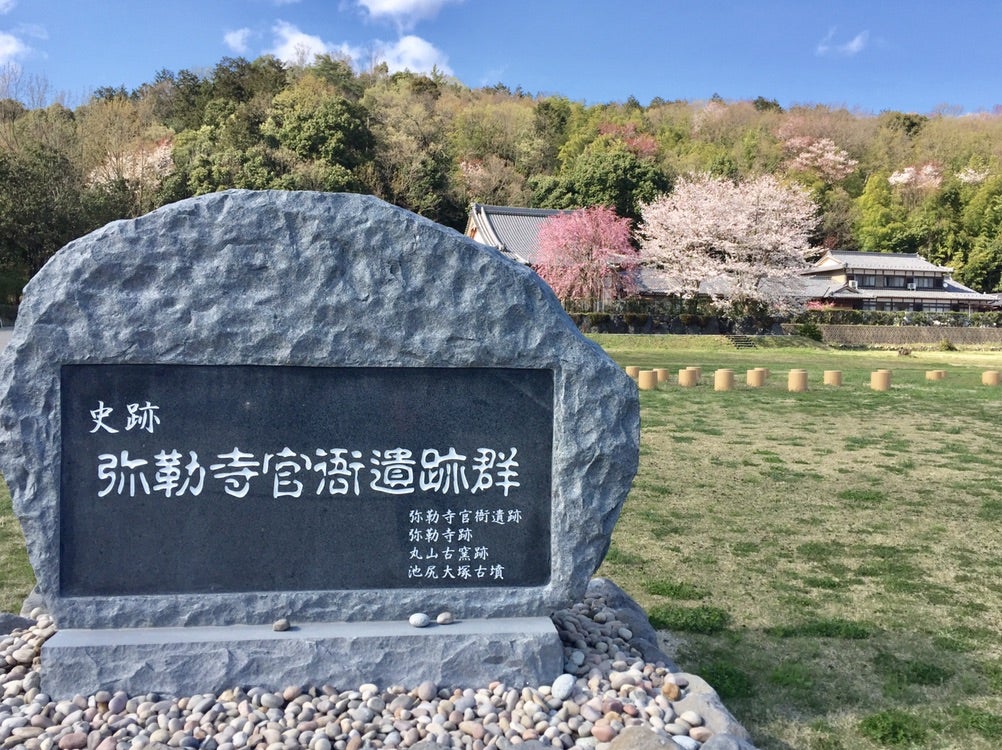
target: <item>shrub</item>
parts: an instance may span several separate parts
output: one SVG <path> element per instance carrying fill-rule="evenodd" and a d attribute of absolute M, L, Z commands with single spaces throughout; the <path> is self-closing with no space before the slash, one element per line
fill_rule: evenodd
<path fill-rule="evenodd" d="M 623 318 L 624 322 L 631 330 L 642 329 L 647 327 L 651 320 L 651 316 L 643 313 L 624 313 Z"/>
<path fill-rule="evenodd" d="M 819 326 L 815 323 L 811 321 L 806 321 L 798 324 L 796 330 L 798 335 L 811 339 L 818 342 L 823 342 L 823 335 Z"/>
<path fill-rule="evenodd" d="M 981 313 L 892 311 L 837 309 L 809 309 L 796 316 L 793 322 L 800 323 L 809 321 L 819 324 L 865 325 L 908 325 L 921 326 L 1002 327 L 1002 313 L 994 311 Z"/>
<path fill-rule="evenodd" d="M 939 351 L 957 351 L 957 347 L 954 345 L 948 339 L 944 338 L 939 342 L 938 347 Z"/>

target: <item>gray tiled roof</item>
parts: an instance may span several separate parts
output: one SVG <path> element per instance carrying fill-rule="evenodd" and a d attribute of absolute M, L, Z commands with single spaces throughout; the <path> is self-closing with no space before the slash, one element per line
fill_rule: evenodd
<path fill-rule="evenodd" d="M 895 300 L 953 301 L 965 303 L 972 303 L 991 304 L 1000 302 L 998 296 L 978 293 L 972 290 L 962 291 L 946 289 L 942 290 L 865 289 L 855 289 L 843 288 L 827 296 L 832 298 L 847 299 L 856 299 L 865 298 L 872 299 Z"/>
<path fill-rule="evenodd" d="M 475 228 L 475 239 L 483 244 L 490 245 L 516 260 L 527 265 L 535 265 L 537 260 L 537 236 L 542 223 L 551 216 L 566 212 L 558 210 L 497 206 L 475 203 L 471 205 L 467 236 Z"/>
<path fill-rule="evenodd" d="M 795 287 L 797 296 L 807 298 L 821 298 L 833 295 L 846 285 L 833 282 L 825 278 L 814 278 L 805 276 L 795 280 L 790 280 L 791 287 Z"/>
<path fill-rule="evenodd" d="M 648 293 L 663 295 L 677 294 L 681 292 L 682 285 L 679 279 L 660 269 L 642 266 L 638 270 L 637 279 L 641 290 Z"/>
<path fill-rule="evenodd" d="M 827 252 L 812 268 L 807 270 L 807 274 L 829 271 L 833 266 L 829 259 L 833 260 L 842 265 L 848 270 L 854 272 L 867 271 L 894 271 L 902 273 L 919 272 L 949 274 L 952 269 L 930 263 L 916 253 L 888 253 L 832 250 Z"/>

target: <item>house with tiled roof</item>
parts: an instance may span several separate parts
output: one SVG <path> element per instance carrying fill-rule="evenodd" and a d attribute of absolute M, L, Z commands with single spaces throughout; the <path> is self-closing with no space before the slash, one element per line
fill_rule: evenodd
<path fill-rule="evenodd" d="M 465 234 L 474 240 L 497 249 L 509 257 L 525 265 L 535 268 L 538 260 L 538 232 L 544 221 L 555 214 L 568 213 L 573 210 L 540 209 L 491 205 L 472 203 Z M 640 268 L 638 274 L 638 280 L 642 293 L 665 295 L 677 292 L 680 286 L 677 280 L 655 269 Z"/>
<path fill-rule="evenodd" d="M 471 206 L 465 234 L 480 243 L 496 248 L 504 254 L 520 263 L 533 267 L 537 266 L 537 238 L 539 230 L 545 220 L 554 215 L 567 212 L 562 210 L 498 206 L 474 203 Z"/>
<path fill-rule="evenodd" d="M 981 294 L 952 279 L 952 268 L 932 264 L 917 254 L 828 250 L 795 281 L 790 296 L 841 309 L 972 313 L 1002 308 L 999 295 Z M 465 234 L 483 244 L 493 247 L 522 264 L 535 268 L 538 258 L 537 235 L 544 221 L 554 215 L 565 212 L 558 210 L 500 206 L 472 203 Z M 667 273 L 653 268 L 641 268 L 638 277 L 642 296 L 672 296 L 680 292 L 680 282 Z M 712 297 L 726 281 L 706 278 L 700 285 L 700 292 Z"/>
<path fill-rule="evenodd" d="M 571 213 L 576 209 L 542 209 L 491 205 L 472 203 L 465 234 L 478 242 L 495 248 L 513 260 L 538 270 L 539 263 L 538 234 L 544 223 L 555 215 Z M 618 296 L 615 284 L 607 280 L 607 285 L 598 298 L 588 301 L 594 311 L 600 311 Z"/>
<path fill-rule="evenodd" d="M 996 309 L 1000 306 L 999 296 L 979 293 L 952 279 L 952 268 L 932 264 L 917 254 L 828 250 L 804 274 L 803 297 L 838 308 L 864 310 L 944 312 L 972 313 Z"/>

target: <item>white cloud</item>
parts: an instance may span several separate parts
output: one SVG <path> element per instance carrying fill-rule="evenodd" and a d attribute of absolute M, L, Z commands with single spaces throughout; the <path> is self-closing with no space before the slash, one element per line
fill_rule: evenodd
<path fill-rule="evenodd" d="M 868 43 L 869 35 L 869 31 L 863 31 L 858 34 L 851 40 L 839 48 L 839 51 L 846 55 L 853 56 L 864 50 Z"/>
<path fill-rule="evenodd" d="M 375 19 L 385 18 L 394 22 L 402 29 L 411 29 L 417 22 L 436 16 L 443 6 L 450 2 L 463 2 L 463 0 L 358 0 L 359 5 L 365 8 L 371 17 Z"/>
<path fill-rule="evenodd" d="M 0 64 L 6 64 L 12 62 L 17 58 L 24 56 L 31 50 L 22 40 L 15 36 L 4 32 L 0 32 Z"/>
<path fill-rule="evenodd" d="M 0 0 L 0 14 L 5 14 L 11 11 L 14 7 L 16 3 L 15 0 Z"/>
<path fill-rule="evenodd" d="M 275 35 L 275 46 L 268 52 L 283 62 L 294 64 L 310 63 L 317 54 L 330 54 L 338 50 L 335 45 L 323 41 L 320 37 L 303 32 L 293 25 L 283 21 L 278 21 L 272 28 Z"/>
<path fill-rule="evenodd" d="M 434 68 L 446 75 L 451 75 L 452 71 L 448 64 L 448 57 L 429 42 L 419 37 L 411 35 L 406 35 L 391 45 L 378 45 L 375 55 L 378 61 L 385 61 L 391 72 L 407 70 L 417 73 L 428 73 Z"/>
<path fill-rule="evenodd" d="M 835 40 L 836 28 L 831 28 L 828 33 L 818 44 L 816 48 L 816 55 L 821 56 L 836 55 L 849 57 L 857 55 L 866 48 L 869 40 L 869 31 L 865 30 L 859 33 L 847 42 L 837 43 Z"/>
<path fill-rule="evenodd" d="M 416 73 L 428 73 L 435 69 L 445 75 L 452 75 L 447 55 L 426 40 L 413 35 L 406 35 L 392 43 L 376 41 L 365 47 L 355 47 L 347 43 L 335 44 L 324 40 L 318 36 L 304 32 L 294 25 L 283 21 L 278 21 L 272 28 L 274 35 L 273 48 L 266 51 L 287 64 L 309 64 L 316 55 L 325 54 L 344 57 L 350 60 L 356 69 L 368 69 L 385 61 L 390 72 L 409 71 Z M 386 3 L 392 0 L 379 0 Z"/>
<path fill-rule="evenodd" d="M 233 31 L 229 31 L 224 34 L 224 41 L 227 47 L 238 54 L 246 54 L 249 50 L 249 40 L 252 33 L 247 27 Z"/>

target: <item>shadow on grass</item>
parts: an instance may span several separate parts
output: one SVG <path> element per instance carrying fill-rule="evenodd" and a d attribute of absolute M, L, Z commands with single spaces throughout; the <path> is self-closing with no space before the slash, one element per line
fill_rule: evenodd
<path fill-rule="evenodd" d="M 675 628 L 663 632 L 664 642 L 675 648 L 672 656 L 682 669 L 702 676 L 718 693 L 727 707 L 749 731 L 759 750 L 849 750 L 889 748 L 993 748 L 1002 746 L 1002 663 L 983 663 L 970 654 L 944 652 L 941 640 L 883 631 L 871 624 L 838 618 L 821 618 L 753 631 L 715 625 L 730 618 L 724 613 L 708 620 L 714 625 L 708 629 L 700 608 L 689 608 L 688 616 L 674 616 Z M 651 623 L 663 621 L 652 612 Z"/>

